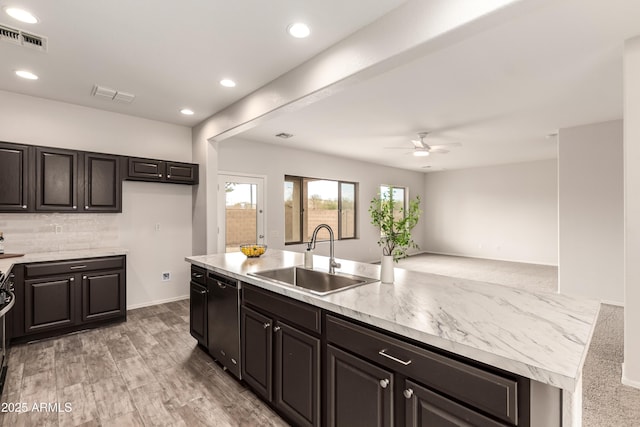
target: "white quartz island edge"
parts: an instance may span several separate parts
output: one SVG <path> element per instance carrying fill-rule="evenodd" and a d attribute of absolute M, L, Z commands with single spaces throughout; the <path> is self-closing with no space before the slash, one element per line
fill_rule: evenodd
<path fill-rule="evenodd" d="M 397 334 L 537 381 L 581 396 L 581 383 L 582 369 L 601 304 L 593 300 L 577 299 L 555 294 L 527 292 L 510 287 L 396 268 L 394 284 L 372 283 L 325 296 L 317 296 L 290 286 L 280 285 L 248 275 L 252 272 L 303 264 L 303 254 L 270 249 L 261 258 L 248 258 L 240 253 L 233 253 L 186 257 L 186 261 L 204 268 L 226 274 L 248 283 L 378 327 Z M 379 277 L 379 266 L 340 259 L 342 267 L 337 271 L 374 278 Z M 328 267 L 328 258 L 315 255 L 314 268 L 325 271 Z"/>

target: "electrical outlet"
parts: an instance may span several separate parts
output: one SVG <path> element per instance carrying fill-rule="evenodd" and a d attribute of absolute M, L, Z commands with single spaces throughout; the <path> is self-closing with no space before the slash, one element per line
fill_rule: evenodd
<path fill-rule="evenodd" d="M 57 224 L 55 226 L 55 234 L 59 234 L 62 233 L 62 226 Z"/>
<path fill-rule="evenodd" d="M 156 223 L 155 226 L 155 231 L 160 231 L 160 223 Z"/>
<path fill-rule="evenodd" d="M 162 275 L 162 281 L 170 281 L 171 279 L 171 272 L 163 272 Z"/>

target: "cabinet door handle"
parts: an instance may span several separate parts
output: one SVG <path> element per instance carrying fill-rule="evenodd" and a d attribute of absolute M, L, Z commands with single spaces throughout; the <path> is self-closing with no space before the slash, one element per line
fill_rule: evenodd
<path fill-rule="evenodd" d="M 87 280 L 88 277 L 85 275 L 81 278 L 83 278 L 83 280 Z"/>
<path fill-rule="evenodd" d="M 395 357 L 386 353 L 387 349 L 382 349 L 384 350 L 380 350 L 378 354 L 392 360 L 405 366 L 406 366 L 412 363 L 412 360 L 405 361 Z"/>
<path fill-rule="evenodd" d="M 75 265 L 77 266 L 72 266 L 71 265 L 70 270 L 74 270 L 86 268 L 86 265 Z"/>
<path fill-rule="evenodd" d="M 387 388 L 387 385 L 388 387 L 390 380 L 385 378 L 380 380 L 379 383 L 382 388 Z"/>
<path fill-rule="evenodd" d="M 281 327 L 280 326 L 277 326 L 274 328 L 274 332 L 276 332 L 280 331 Z"/>
<path fill-rule="evenodd" d="M 74 282 L 76 280 L 72 277 L 70 278 L 69 279 L 70 282 Z"/>
<path fill-rule="evenodd" d="M 22 209 L 27 209 L 27 205 L 22 205 Z"/>
<path fill-rule="evenodd" d="M 412 396 L 414 392 L 412 392 L 414 391 L 410 388 L 403 390 L 403 394 L 406 399 L 411 399 Z"/>
<path fill-rule="evenodd" d="M 205 294 L 208 292 L 205 290 L 203 290 L 198 292 L 201 294 Z"/>
<path fill-rule="evenodd" d="M 85 205 L 85 210 L 89 210 L 91 208 L 87 205 Z"/>
<path fill-rule="evenodd" d="M 171 175 L 167 175 L 168 180 L 170 177 L 171 179 Z"/>
<path fill-rule="evenodd" d="M 71 207 L 73 208 L 72 209 L 76 210 L 77 208 L 77 206 L 75 205 Z"/>
<path fill-rule="evenodd" d="M 158 174 L 158 177 L 161 178 L 162 178 L 162 174 Z"/>
<path fill-rule="evenodd" d="M 222 289 L 225 289 L 227 286 L 223 283 L 219 281 L 217 281 L 218 286 Z"/>
<path fill-rule="evenodd" d="M 192 277 L 199 278 L 201 278 L 205 275 L 197 273 L 192 273 Z"/>
<path fill-rule="evenodd" d="M 270 327 L 272 325 L 268 322 L 267 322 L 263 324 L 263 328 L 266 329 Z"/>

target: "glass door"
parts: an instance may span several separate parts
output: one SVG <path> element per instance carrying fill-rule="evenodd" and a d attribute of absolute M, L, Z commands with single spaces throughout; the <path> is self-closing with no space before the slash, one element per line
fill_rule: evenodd
<path fill-rule="evenodd" d="M 220 174 L 218 182 L 219 230 L 218 240 L 219 248 L 225 248 L 225 252 L 238 252 L 240 244 L 265 243 L 263 198 L 264 178 L 251 176 Z"/>

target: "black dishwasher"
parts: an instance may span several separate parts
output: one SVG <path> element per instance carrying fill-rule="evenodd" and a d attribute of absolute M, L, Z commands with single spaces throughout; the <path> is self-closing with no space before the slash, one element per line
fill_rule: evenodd
<path fill-rule="evenodd" d="M 240 281 L 210 271 L 207 273 L 208 307 L 208 350 L 212 357 L 217 360 L 237 378 L 241 378 L 240 359 Z"/>

